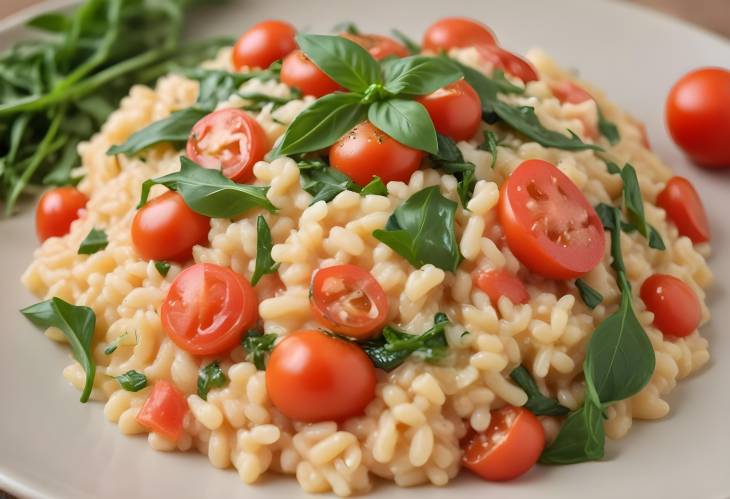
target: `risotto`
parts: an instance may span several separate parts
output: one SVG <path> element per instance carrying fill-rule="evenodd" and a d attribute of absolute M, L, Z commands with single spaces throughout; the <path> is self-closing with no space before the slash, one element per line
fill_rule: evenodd
<path fill-rule="evenodd" d="M 464 466 L 486 480 L 508 480 L 527 472 L 535 463 L 562 464 L 602 458 L 605 437 L 623 438 L 635 419 L 661 419 L 671 410 L 665 398 L 679 381 L 708 363 L 708 343 L 696 329 L 709 319 L 704 290 L 713 280 L 707 264 L 709 234 L 699 198 L 687 181 L 678 177 L 650 150 L 642 124 L 537 50 L 528 54 L 529 62 L 499 47 L 490 31 L 471 20 L 445 19 L 428 28 L 422 47 L 350 29 L 340 36 L 298 35 L 287 22 L 262 22 L 197 71 L 161 77 L 154 88 L 135 86 L 95 137 L 79 145 L 82 209 L 74 212 L 68 233 L 45 238 L 21 282 L 43 301 L 22 311 L 52 340 L 71 343 L 75 360 L 62 373 L 88 400 L 103 401 L 105 417 L 127 435 L 144 435 L 153 449 L 164 451 L 198 450 L 218 468 L 234 468 L 247 485 L 268 473 L 293 474 L 304 490 L 345 496 L 368 492 L 377 476 L 403 486 L 448 484 Z"/>

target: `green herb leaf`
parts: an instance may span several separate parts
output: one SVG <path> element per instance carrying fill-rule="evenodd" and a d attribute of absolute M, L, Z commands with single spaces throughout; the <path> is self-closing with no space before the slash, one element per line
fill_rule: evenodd
<path fill-rule="evenodd" d="M 195 108 L 189 108 L 173 113 L 166 118 L 156 121 L 132 134 L 123 144 L 113 146 L 107 151 L 108 155 L 124 154 L 128 156 L 133 156 L 141 151 L 159 143 L 168 142 L 178 145 L 185 143 L 194 124 L 206 115 L 209 111 Z"/>
<path fill-rule="evenodd" d="M 223 387 L 229 382 L 228 378 L 221 368 L 220 369 L 219 361 L 215 360 L 201 369 L 200 369 L 197 380 L 197 393 L 200 398 L 207 401 L 207 396 L 210 389 Z"/>
<path fill-rule="evenodd" d="M 371 104 L 368 110 L 368 118 L 374 125 L 385 133 L 404 145 L 433 154 L 438 154 L 438 144 L 435 129 L 430 117 L 424 106 L 417 102 L 412 100 L 394 98 L 384 101 L 377 101 Z"/>
<path fill-rule="evenodd" d="M 391 32 L 395 38 L 403 44 L 409 51 L 413 55 L 419 54 L 421 51 L 421 47 L 412 39 L 397 29 L 393 29 Z"/>
<path fill-rule="evenodd" d="M 162 277 L 166 277 L 171 267 L 171 264 L 165 261 L 155 261 L 154 264 L 155 267 L 158 272 Z"/>
<path fill-rule="evenodd" d="M 521 365 L 511 371 L 510 376 L 528 395 L 528 399 L 524 406 L 527 409 L 537 416 L 560 416 L 568 413 L 569 409 L 561 405 L 557 401 L 542 394 L 534 380 L 526 368 Z"/>
<path fill-rule="evenodd" d="M 90 255 L 106 248 L 109 242 L 106 233 L 102 230 L 92 228 L 92 229 L 83 241 L 82 241 L 78 250 L 78 254 Z"/>
<path fill-rule="evenodd" d="M 374 175 L 373 179 L 360 190 L 360 194 L 363 196 L 370 195 L 388 196 L 388 191 L 386 186 L 383 182 L 380 177 Z"/>
<path fill-rule="evenodd" d="M 659 250 L 665 250 L 666 247 L 661 236 L 655 227 L 649 225 L 649 247 Z"/>
<path fill-rule="evenodd" d="M 128 331 L 125 331 L 111 342 L 107 346 L 104 350 L 104 355 L 110 355 L 116 351 L 120 345 L 124 338 L 128 337 Z M 136 332 L 135 335 L 136 338 Z"/>
<path fill-rule="evenodd" d="M 576 279 L 575 284 L 579 291 L 583 301 L 589 308 L 593 309 L 601 303 L 603 299 L 603 296 L 589 285 L 582 279 L 578 278 L 580 279 Z"/>
<path fill-rule="evenodd" d="M 598 118 L 598 128 L 600 133 L 608 140 L 611 145 L 615 145 L 621 140 L 619 131 L 617 126 L 612 122 L 606 119 L 599 106 L 597 104 Z"/>
<path fill-rule="evenodd" d="M 363 48 L 357 44 L 340 36 L 304 34 L 298 34 L 295 39 L 301 49 L 312 61 L 316 66 L 342 86 L 354 92 L 365 92 L 372 83 L 381 83 L 380 67 L 373 57 Z"/>
<path fill-rule="evenodd" d="M 605 161 L 608 172 L 612 174 L 621 174 L 621 169 L 616 163 L 609 161 Z"/>
<path fill-rule="evenodd" d="M 55 327 L 62 331 L 72 349 L 73 356 L 82 367 L 86 374 L 85 384 L 80 400 L 83 404 L 88 401 L 93 385 L 96 367 L 91 351 L 91 345 L 96 322 L 95 312 L 89 307 L 73 305 L 55 297 L 23 309 L 20 312 L 35 325 L 42 328 Z"/>
<path fill-rule="evenodd" d="M 416 55 L 395 60 L 386 66 L 384 77 L 385 82 L 384 86 L 385 90 L 393 94 L 420 95 L 428 94 L 461 78 L 462 74 L 459 68 L 448 59 L 442 58 Z"/>
<path fill-rule="evenodd" d="M 649 238 L 649 227 L 645 218 L 643 202 L 636 172 L 633 166 L 627 163 L 620 172 L 623 182 L 623 204 L 626 210 L 629 222 L 645 237 Z"/>
<path fill-rule="evenodd" d="M 254 272 L 251 278 L 251 284 L 255 286 L 263 275 L 277 272 L 280 263 L 274 261 L 271 256 L 271 250 L 273 246 L 270 229 L 264 217 L 260 214 L 257 219 L 257 249 Z"/>
<path fill-rule="evenodd" d="M 472 86 L 479 96 L 484 113 L 489 114 L 494 113 L 493 104 L 497 99 L 498 93 L 507 94 L 519 94 L 524 93 L 524 88 L 515 85 L 510 82 L 501 71 L 495 71 L 491 79 L 478 70 L 454 61 L 461 70 L 465 80 Z M 490 122 L 493 120 L 485 120 Z"/>
<path fill-rule="evenodd" d="M 499 140 L 494 132 L 490 130 L 484 130 L 484 141 L 479 147 L 479 149 L 489 152 L 491 155 L 491 162 L 490 166 L 492 169 L 495 167 L 497 158 L 497 148 L 499 144 Z"/>
<path fill-rule="evenodd" d="M 120 386 L 125 390 L 131 392 L 136 392 L 144 388 L 148 385 L 148 381 L 145 375 L 135 370 L 130 370 L 123 374 L 115 377 Z"/>
<path fill-rule="evenodd" d="M 242 346 L 247 353 L 246 360 L 253 362 L 258 370 L 265 370 L 268 356 L 274 346 L 277 336 L 276 334 L 265 334 L 261 331 L 256 329 L 250 329 L 244 336 L 242 340 Z"/>
<path fill-rule="evenodd" d="M 332 168 L 325 162 L 321 160 L 299 160 L 298 164 L 300 171 L 300 181 L 303 189 L 314 197 L 309 205 L 322 201 L 329 202 L 341 192 L 347 190 L 351 190 L 357 192 L 360 188 L 346 175 L 338 170 Z"/>
<path fill-rule="evenodd" d="M 450 174 L 455 176 L 457 180 L 457 190 L 462 206 L 466 207 L 467 203 L 471 198 L 476 182 L 475 173 L 475 164 L 465 161 L 461 152 L 455 142 L 448 137 L 437 133 L 438 149 L 438 154 L 431 156 L 431 160 L 434 166 L 438 168 L 445 173 Z"/>
<path fill-rule="evenodd" d="M 543 464 L 571 464 L 600 459 L 604 456 L 605 434 L 601 409 L 587 398 L 584 404 L 580 409 L 571 413 L 563 424 L 557 437 L 543 452 L 539 462 Z"/>

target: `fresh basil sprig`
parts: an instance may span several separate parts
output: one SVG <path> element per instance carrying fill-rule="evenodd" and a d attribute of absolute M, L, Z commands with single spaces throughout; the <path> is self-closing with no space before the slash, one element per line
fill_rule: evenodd
<path fill-rule="evenodd" d="M 437 133 L 438 147 L 438 153 L 430 157 L 433 164 L 445 173 L 450 174 L 455 176 L 457 180 L 457 190 L 462 206 L 466 206 L 472 195 L 476 183 L 475 172 L 475 164 L 465 161 L 461 152 L 455 142 L 450 138 Z"/>
<path fill-rule="evenodd" d="M 438 144 L 435 128 L 428 113 L 423 105 L 413 100 L 394 98 L 387 100 L 375 102 L 368 108 L 368 119 L 378 128 L 397 141 L 407 146 L 433 154 L 438 154 Z"/>
<path fill-rule="evenodd" d="M 454 75 L 460 75 L 460 69 L 453 64 L 447 59 L 424 56 L 412 56 L 391 61 L 384 67 L 384 89 L 394 95 L 426 95 L 454 82 Z"/>
<path fill-rule="evenodd" d="M 585 280 L 579 278 L 575 280 L 575 284 L 579 291 L 581 296 L 582 301 L 590 308 L 593 309 L 601 303 L 603 299 L 602 295 L 588 284 Z"/>
<path fill-rule="evenodd" d="M 228 378 L 221 368 L 220 369 L 219 361 L 215 360 L 201 369 L 200 369 L 197 380 L 197 393 L 200 398 L 207 401 L 207 396 L 210 389 L 223 387 L 229 382 Z"/>
<path fill-rule="evenodd" d="M 247 354 L 246 359 L 254 364 L 258 370 L 265 370 L 268 356 L 273 348 L 277 338 L 277 334 L 264 334 L 260 329 L 250 329 L 244 336 L 241 343 L 243 348 Z"/>
<path fill-rule="evenodd" d="M 130 392 L 136 392 L 144 388 L 148 385 L 147 377 L 142 373 L 135 370 L 130 370 L 123 374 L 115 377 L 116 380 L 123 389 Z"/>
<path fill-rule="evenodd" d="M 91 255 L 106 248 L 109 242 L 106 233 L 100 229 L 93 228 L 81 243 L 78 250 L 78 254 L 82 255 Z"/>
<path fill-rule="evenodd" d="M 511 371 L 510 376 L 528 395 L 528 399 L 524 406 L 527 409 L 537 416 L 560 416 L 568 413 L 569 409 L 559 404 L 556 400 L 546 396 L 542 393 L 532 377 L 525 367 L 521 365 Z"/>
<path fill-rule="evenodd" d="M 271 255 L 271 250 L 273 246 L 270 229 L 264 217 L 260 214 L 257 219 L 257 249 L 254 272 L 251 278 L 251 283 L 254 287 L 262 277 L 267 274 L 274 273 L 278 270 L 280 264 L 274 261 Z"/>

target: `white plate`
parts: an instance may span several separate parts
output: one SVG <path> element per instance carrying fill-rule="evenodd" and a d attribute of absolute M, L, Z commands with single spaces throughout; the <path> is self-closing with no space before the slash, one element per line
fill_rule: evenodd
<path fill-rule="evenodd" d="M 445 489 L 430 487 L 402 489 L 380 482 L 372 494 L 398 499 L 453 497 L 550 498 L 682 498 L 705 499 L 730 497 L 730 358 L 730 336 L 725 325 L 730 324 L 730 299 L 727 295 L 730 272 L 730 223 L 726 201 L 730 192 L 730 173 L 711 173 L 691 166 L 667 137 L 663 124 L 663 101 L 672 83 L 690 68 L 730 63 L 730 44 L 723 39 L 662 16 L 620 3 L 576 0 L 545 1 L 483 0 L 434 1 L 370 0 L 363 2 L 249 0 L 210 10 L 197 17 L 197 32 L 208 34 L 238 34 L 257 21 L 273 17 L 286 18 L 300 27 L 326 32 L 337 22 L 350 19 L 368 31 L 387 33 L 392 26 L 417 36 L 435 18 L 459 14 L 481 19 L 494 29 L 505 47 L 522 52 L 533 46 L 542 46 L 564 66 L 580 68 L 581 76 L 605 89 L 611 98 L 646 123 L 654 150 L 696 185 L 707 207 L 713 231 L 714 256 L 710 262 L 718 280 L 708 296 L 714 319 L 702 332 L 709 338 L 714 361 L 700 374 L 681 382 L 670 398 L 673 413 L 662 422 L 636 424 L 626 439 L 610 443 L 604 462 L 560 467 L 539 467 L 520 480 L 505 484 L 485 483 L 464 475 Z M 31 210 L 20 216 L 0 222 L 0 276 L 4 285 L 0 295 L 0 316 L 4 324 L 0 354 L 0 488 L 20 495 L 68 498 L 111 498 L 208 497 L 289 498 L 306 496 L 291 477 L 268 477 L 255 486 L 243 486 L 234 470 L 216 470 L 199 454 L 161 454 L 150 449 L 144 438 L 126 438 L 104 419 L 101 404 L 80 405 L 77 393 L 59 375 L 68 358 L 68 352 L 45 338 L 22 318 L 16 310 L 35 301 L 17 282 L 36 245 Z M 0 47 L 6 46 L 22 34 L 10 21 L 0 27 Z"/>

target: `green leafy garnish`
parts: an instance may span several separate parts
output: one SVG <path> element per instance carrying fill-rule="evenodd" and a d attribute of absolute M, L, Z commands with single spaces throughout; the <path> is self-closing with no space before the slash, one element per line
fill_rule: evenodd
<path fill-rule="evenodd" d="M 445 63 L 445 59 L 432 57 L 415 55 L 394 60 L 385 66 L 384 75 L 385 82 L 384 89 L 395 95 L 401 94 L 406 95 L 425 95 L 433 92 L 453 82 L 455 75 L 460 76 L 460 71 L 456 66 Z"/>
<path fill-rule="evenodd" d="M 109 242 L 106 234 L 103 230 L 92 228 L 92 229 L 83 241 L 82 241 L 78 250 L 78 254 L 90 255 L 106 248 Z"/>
<path fill-rule="evenodd" d="M 162 277 L 166 277 L 171 267 L 171 264 L 165 261 L 155 261 L 154 264 L 155 267 L 158 272 Z"/>
<path fill-rule="evenodd" d="M 363 196 L 370 195 L 388 196 L 388 191 L 386 186 L 380 177 L 374 175 L 373 179 L 360 190 L 360 194 Z"/>
<path fill-rule="evenodd" d="M 528 395 L 528 399 L 524 407 L 537 416 L 560 416 L 568 413 L 569 409 L 561 405 L 557 401 L 542 394 L 534 380 L 526 368 L 521 365 L 511 371 L 510 376 Z"/>
<path fill-rule="evenodd" d="M 499 140 L 494 132 L 490 130 L 484 130 L 484 141 L 479 147 L 479 149 L 489 152 L 491 155 L 491 162 L 490 166 L 492 169 L 495 167 L 497 158 L 497 148 L 499 144 Z"/>
<path fill-rule="evenodd" d="M 611 145 L 617 144 L 620 140 L 620 134 L 617 126 L 612 122 L 606 119 L 599 106 L 597 104 L 598 120 L 598 128 L 600 133 L 608 140 Z"/>
<path fill-rule="evenodd" d="M 397 29 L 393 29 L 391 32 L 395 38 L 403 44 L 409 51 L 413 55 L 418 55 L 421 51 L 421 47 L 412 39 Z"/>
<path fill-rule="evenodd" d="M 257 219 L 257 249 L 254 272 L 251 278 L 251 283 L 254 287 L 262 277 L 267 274 L 275 273 L 279 267 L 279 263 L 274 261 L 271 256 L 271 250 L 273 246 L 270 229 L 264 217 L 260 214 Z"/>
<path fill-rule="evenodd" d="M 110 155 L 123 154 L 130 156 L 159 143 L 168 142 L 179 145 L 186 142 L 194 124 L 206 115 L 210 111 L 196 108 L 187 108 L 173 113 L 166 118 L 156 121 L 132 134 L 123 144 L 112 146 L 106 153 Z"/>
<path fill-rule="evenodd" d="M 244 336 L 242 340 L 242 347 L 247 353 L 246 359 L 254 364 L 258 370 L 265 370 L 268 356 L 272 349 L 277 338 L 277 334 L 264 334 L 263 331 L 256 329 L 250 329 Z"/>
<path fill-rule="evenodd" d="M 116 351 L 120 345 L 123 340 L 129 335 L 128 331 L 125 331 L 111 342 L 107 346 L 104 350 L 104 355 L 110 355 Z M 137 336 L 135 332 L 135 338 Z"/>
<path fill-rule="evenodd" d="M 588 398 L 582 407 L 570 414 L 563 424 L 557 437 L 542 453 L 539 462 L 543 464 L 572 464 L 587 461 L 600 459 L 604 456 L 605 434 L 601 409 Z"/>
<path fill-rule="evenodd" d="M 327 163 L 322 160 L 302 160 L 297 163 L 300 170 L 300 181 L 303 189 L 313 196 L 311 204 L 321 201 L 329 202 L 341 192 L 347 190 L 358 191 L 359 187 L 346 175 L 338 170 L 331 168 Z"/>
<path fill-rule="evenodd" d="M 224 387 L 228 382 L 228 378 L 221 368 L 220 369 L 219 361 L 215 360 L 201 369 L 200 369 L 197 380 L 197 393 L 200 398 L 207 401 L 207 396 L 210 389 Z"/>
<path fill-rule="evenodd" d="M 461 203 L 465 207 L 471 197 L 476 183 L 475 174 L 475 164 L 465 161 L 461 152 L 455 142 L 450 138 L 437 133 L 438 147 L 438 153 L 431 156 L 431 160 L 434 165 L 445 173 L 450 174 L 455 176 L 457 180 L 457 190 Z"/>
<path fill-rule="evenodd" d="M 581 296 L 582 301 L 590 308 L 593 309 L 601 303 L 604 297 L 597 291 L 589 285 L 582 279 L 578 278 L 580 279 L 576 279 L 575 284 L 579 291 Z"/>
<path fill-rule="evenodd" d="M 393 98 L 388 100 L 375 102 L 369 107 L 368 118 L 376 127 L 399 142 L 410 147 L 434 154 L 438 154 L 438 145 L 435 128 L 428 113 L 423 105 L 413 100 Z"/>
<path fill-rule="evenodd" d="M 117 381 L 124 390 L 131 392 L 136 392 L 144 388 L 148 385 L 148 381 L 145 375 L 135 370 L 130 370 L 123 374 L 115 377 Z"/>

